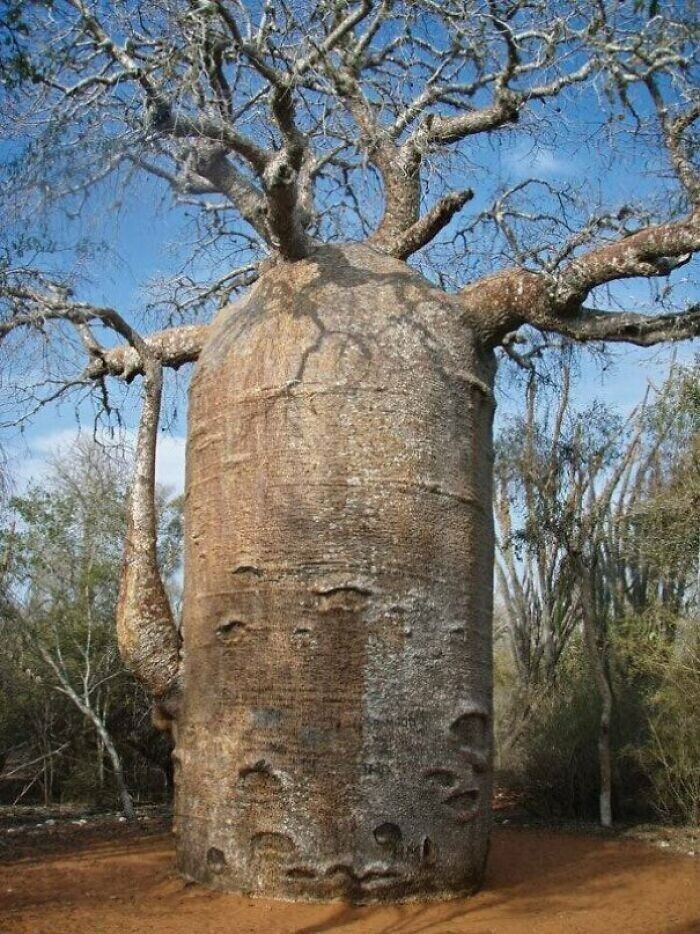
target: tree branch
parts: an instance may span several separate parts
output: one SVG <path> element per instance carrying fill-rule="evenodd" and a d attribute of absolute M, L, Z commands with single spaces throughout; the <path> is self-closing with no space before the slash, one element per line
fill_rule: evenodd
<path fill-rule="evenodd" d="M 387 242 L 385 249 L 387 253 L 401 259 L 406 259 L 431 241 L 474 196 L 471 188 L 450 193 L 441 199 L 422 217 L 405 231 L 397 236 L 393 244 Z"/>
<path fill-rule="evenodd" d="M 548 318 L 544 317 L 533 323 L 541 331 L 552 331 L 578 341 L 586 342 L 591 341 L 622 342 L 643 346 L 652 346 L 663 342 L 690 339 L 700 336 L 700 304 L 694 304 L 685 311 L 660 315 L 647 315 L 629 312 L 612 312 L 583 308 L 576 314 L 567 316 L 559 315 Z"/>
<path fill-rule="evenodd" d="M 489 345 L 512 345 L 514 332 L 523 325 L 529 325 L 545 333 L 552 332 L 581 342 L 596 341 L 624 342 L 643 346 L 651 346 L 662 342 L 691 339 L 700 335 L 700 305 L 694 304 L 685 311 L 656 315 L 631 312 L 609 312 L 558 299 L 549 276 L 514 268 L 481 280 L 465 288 L 459 296 L 466 324 L 475 328 Z"/>
<path fill-rule="evenodd" d="M 176 369 L 185 364 L 196 361 L 210 332 L 210 325 L 184 325 L 146 335 L 143 339 L 150 356 L 159 361 L 162 366 Z M 85 372 L 86 379 L 96 380 L 108 375 L 123 377 L 127 382 L 144 373 L 144 365 L 140 354 L 131 346 L 125 345 L 118 347 L 104 350 L 90 362 Z"/>
<path fill-rule="evenodd" d="M 109 375 L 121 377 L 129 383 L 136 375 L 143 374 L 146 361 L 152 359 L 164 366 L 176 369 L 183 364 L 196 361 L 209 333 L 209 325 L 187 325 L 165 329 L 143 337 L 114 309 L 68 300 L 67 292 L 41 280 L 43 290 L 21 283 L 17 285 L 0 284 L 0 294 L 11 300 L 16 307 L 10 317 L 0 323 L 0 342 L 12 332 L 22 328 L 40 330 L 47 321 L 66 321 L 75 327 L 91 359 L 84 373 L 84 379 L 95 381 Z M 98 343 L 88 326 L 97 320 L 125 340 L 123 345 L 106 349 Z"/>
<path fill-rule="evenodd" d="M 581 304 L 592 289 L 616 280 L 637 277 L 650 277 L 666 275 L 684 263 L 690 255 L 700 249 L 700 212 L 696 212 L 681 222 L 651 226 L 621 239 L 606 243 L 585 253 L 571 262 L 560 275 L 555 297 L 557 304 L 564 306 Z"/>

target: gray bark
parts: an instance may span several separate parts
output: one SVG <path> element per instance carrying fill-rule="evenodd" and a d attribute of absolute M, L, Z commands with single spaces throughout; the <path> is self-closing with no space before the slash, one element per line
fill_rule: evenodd
<path fill-rule="evenodd" d="M 604 662 L 598 647 L 595 620 L 593 591 L 588 576 L 589 572 L 579 559 L 578 568 L 584 641 L 589 662 L 593 674 L 600 703 L 598 746 L 600 782 L 599 805 L 599 815 L 601 827 L 608 828 L 612 827 L 612 761 L 610 739 L 610 730 L 613 705 L 613 695 L 607 675 Z"/>
<path fill-rule="evenodd" d="M 493 534 L 491 500 L 492 357 L 461 323 L 460 306 L 397 261 L 361 246 L 319 249 L 310 259 L 268 271 L 244 300 L 220 314 L 199 360 L 190 390 L 187 493 L 183 695 L 175 756 L 178 863 L 186 876 L 220 888 L 286 898 L 377 901 L 472 892 L 481 882 L 488 843 L 492 772 L 491 631 Z"/>

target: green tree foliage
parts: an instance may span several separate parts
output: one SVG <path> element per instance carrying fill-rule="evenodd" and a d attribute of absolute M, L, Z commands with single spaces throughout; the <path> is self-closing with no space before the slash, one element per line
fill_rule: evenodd
<path fill-rule="evenodd" d="M 124 539 L 128 465 L 91 442 L 56 460 L 47 479 L 31 484 L 27 491 L 11 500 L 1 537 L 6 561 L 2 623 L 5 652 L 0 673 L 0 746 L 10 763 L 34 762 L 34 768 L 13 767 L 23 781 L 10 783 L 8 793 L 15 795 L 43 788 L 44 798 L 88 797 L 111 800 L 114 790 L 108 774 L 115 771 L 104 745 L 112 740 L 124 764 L 126 784 L 150 794 L 169 780 L 169 749 L 150 724 L 148 698 L 122 665 L 117 649 L 114 620 Z M 181 525 L 178 505 L 160 497 L 160 555 L 166 577 L 174 584 L 178 570 Z M 102 722 L 105 735 L 94 727 Z"/>
<path fill-rule="evenodd" d="M 507 729 L 516 723 L 521 780 L 538 807 L 570 816 L 591 816 L 596 794 L 596 723 L 606 691 L 613 797 L 618 813 L 628 814 L 653 807 L 667 818 L 696 821 L 700 774 L 698 562 L 700 531 L 700 397 L 697 367 L 674 368 L 667 382 L 626 424 L 600 403 L 581 413 L 571 409 L 565 391 L 558 407 L 530 405 L 526 416 L 515 420 L 502 435 L 499 450 L 500 503 L 508 503 L 508 540 L 500 542 L 502 556 L 512 550 L 511 573 L 500 577 L 511 612 L 505 626 L 516 662 L 509 667 L 518 689 L 501 690 L 516 714 L 501 714 Z M 543 606 L 552 618 L 547 638 L 557 649 L 551 664 L 533 678 L 516 655 L 540 658 L 535 651 L 543 642 Z M 555 610 L 567 594 L 574 607 L 574 621 L 562 646 Z M 589 639 L 585 639 L 584 611 L 589 611 Z"/>

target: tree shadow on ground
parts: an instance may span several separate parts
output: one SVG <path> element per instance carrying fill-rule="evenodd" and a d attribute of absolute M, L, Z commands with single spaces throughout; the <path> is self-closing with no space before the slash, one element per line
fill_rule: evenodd
<path fill-rule="evenodd" d="M 679 860 L 690 868 L 689 859 L 661 854 L 649 847 L 598 836 L 575 836 L 542 831 L 496 830 L 484 888 L 473 898 L 450 901 L 361 908 L 348 905 L 335 906 L 332 914 L 319 921 L 296 929 L 294 934 L 324 934 L 350 928 L 374 934 L 417 934 L 430 931 L 481 933 L 511 930 L 509 923 L 522 924 L 522 930 L 539 931 L 547 920 L 561 919 L 561 931 L 567 930 L 565 918 L 578 919 L 581 925 L 589 913 L 600 914 L 601 923 L 606 909 L 621 902 L 615 912 L 620 912 L 621 930 L 632 930 L 622 919 L 645 901 L 654 900 L 650 888 L 655 876 L 661 887 L 673 874 Z M 675 934 L 693 934 L 700 929 L 700 898 L 696 890 L 697 920 L 674 922 L 670 916 L 662 929 Z M 609 930 L 616 928 L 611 917 Z"/>
<path fill-rule="evenodd" d="M 320 904 L 274 902 L 221 893 L 183 881 L 174 870 L 171 838 L 97 841 L 92 849 L 0 865 L 0 929 L 3 915 L 18 930 L 69 931 L 73 934 L 147 931 L 162 934 L 210 934 L 262 932 L 266 934 L 434 934 L 551 934 L 585 930 L 587 934 L 630 931 L 692 934 L 700 929 L 700 860 L 672 854 L 635 842 L 608 837 L 576 835 L 546 830 L 496 828 L 484 890 L 472 898 L 449 901 L 361 907 L 342 903 Z"/>

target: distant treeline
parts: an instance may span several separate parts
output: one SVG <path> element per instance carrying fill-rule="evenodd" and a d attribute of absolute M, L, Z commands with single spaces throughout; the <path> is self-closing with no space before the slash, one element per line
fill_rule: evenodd
<path fill-rule="evenodd" d="M 530 806 L 549 816 L 617 818 L 657 815 L 669 820 L 700 822 L 700 616 L 698 587 L 700 536 L 700 384 L 698 367 L 674 367 L 666 383 L 625 420 L 600 402 L 582 411 L 571 403 L 568 370 L 554 387 L 533 376 L 524 385 L 522 412 L 505 423 L 497 443 L 495 514 L 498 541 L 495 621 L 497 757 L 502 779 L 521 792 Z M 164 800 L 171 795 L 170 741 L 151 725 L 149 698 L 122 665 L 117 651 L 114 621 L 124 536 L 130 460 L 88 441 L 55 460 L 47 474 L 17 497 L 5 497 L 0 532 L 0 797 L 3 803 L 76 801 L 131 810 L 132 800 Z M 177 607 L 182 537 L 181 502 L 159 491 L 159 560 Z"/>

